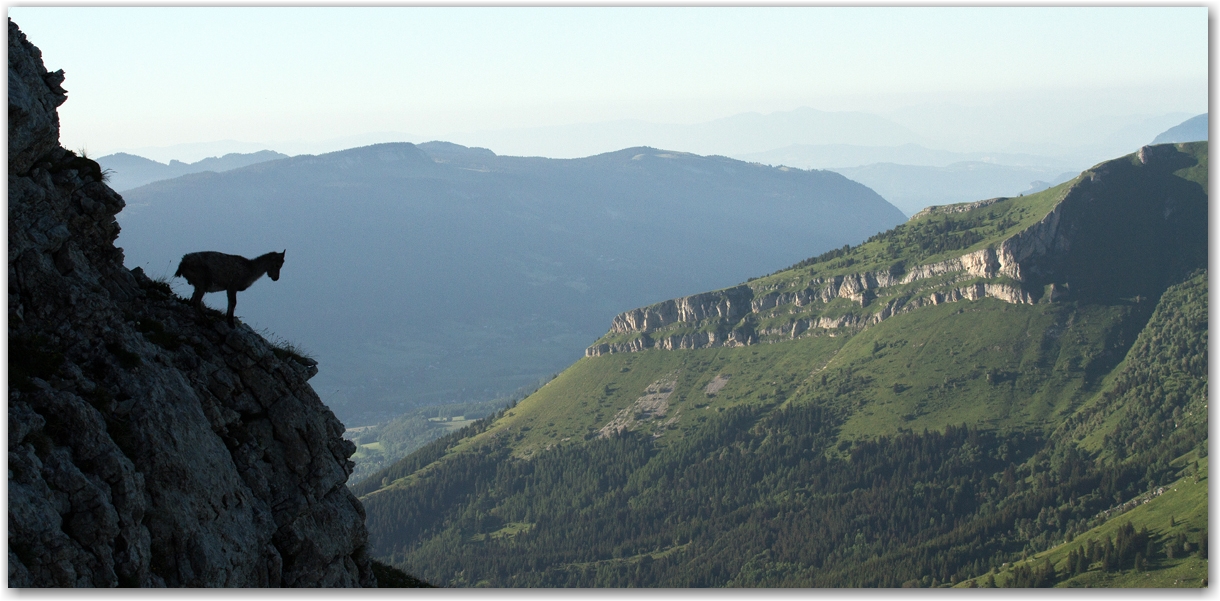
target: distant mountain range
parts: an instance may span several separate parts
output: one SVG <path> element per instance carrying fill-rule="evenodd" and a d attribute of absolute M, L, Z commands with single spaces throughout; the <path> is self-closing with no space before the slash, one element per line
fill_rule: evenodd
<path fill-rule="evenodd" d="M 906 216 L 871 190 L 836 173 L 773 167 L 642 147 L 572 160 L 496 156 L 491 151 L 438 142 L 425 144 L 382 144 L 316 156 L 297 156 L 226 171 L 192 174 L 126 191 L 118 244 L 125 249 L 128 267 L 142 266 L 151 276 L 170 276 L 183 253 L 214 249 L 247 256 L 288 249 L 281 281 L 262 280 L 238 297 L 237 316 L 257 326 L 270 328 L 315 354 L 322 370 L 311 383 L 348 426 L 366 425 L 395 416 L 416 405 L 485 400 L 531 386 L 573 361 L 602 332 L 608 319 L 625 308 L 735 282 L 752 274 L 781 268 L 812 254 L 859 241 L 904 221 Z M 189 291 L 180 280 L 172 280 L 181 293 Z"/>
<path fill-rule="evenodd" d="M 448 132 L 427 137 L 396 131 L 367 132 L 326 140 L 213 141 L 160 147 L 124 148 L 124 152 L 164 162 L 175 159 L 187 162 L 228 153 L 272 149 L 292 155 L 317 154 L 376 143 L 399 142 L 418 143 L 430 138 L 493 149 L 502 155 L 578 158 L 634 146 L 676 149 L 704 155 L 716 154 L 753 161 L 819 168 L 856 166 L 880 162 L 942 166 L 954 162 L 978 160 L 1018 166 L 1041 164 L 1050 159 L 1073 171 L 1146 144 L 1153 136 L 1189 117 L 1190 113 L 1138 115 L 1065 113 L 1052 120 L 1031 120 L 1027 101 L 1013 101 L 1004 106 L 961 106 L 946 104 L 909 106 L 882 114 L 859 111 L 827 111 L 805 107 L 768 113 L 749 112 L 695 123 L 669 123 L 640 120 L 621 120 L 571 124 Z M 895 147 L 913 144 L 928 148 L 947 148 L 965 156 L 933 163 L 914 162 L 892 155 L 863 156 L 851 164 L 838 161 L 809 164 L 788 159 L 759 158 L 746 155 L 777 152 L 792 146 L 836 146 Z M 979 158 L 980 151 L 993 158 Z"/>
<path fill-rule="evenodd" d="M 929 205 L 962 202 L 977 198 L 1028 193 L 1066 180 L 1074 174 L 1067 165 L 1050 158 L 1031 155 L 995 153 L 959 153 L 925 148 L 914 144 L 884 147 L 839 144 L 835 145 L 795 145 L 776 150 L 736 157 L 747 161 L 806 169 L 831 169 L 872 188 L 909 216 Z M 122 192 L 153 182 L 206 171 L 220 172 L 270 160 L 288 158 L 285 154 L 265 150 L 249 154 L 233 153 L 188 164 L 172 159 L 168 165 L 125 153 L 111 154 L 98 159 L 100 166 L 111 171 L 109 183 L 117 190 Z M 442 148 L 445 143 L 437 142 L 432 148 Z"/>
<path fill-rule="evenodd" d="M 1178 143 L 1209 140 L 1209 123 L 1208 114 L 1205 113 L 1194 117 L 1160 134 L 1153 140 L 1153 144 L 1170 143 Z"/>
<path fill-rule="evenodd" d="M 897 123 L 867 113 L 829 112 L 804 108 L 766 115 L 747 113 L 695 125 L 669 125 L 632 121 L 460 134 L 453 139 L 476 138 L 495 148 L 516 147 L 518 139 L 573 140 L 571 148 L 554 156 L 564 156 L 593 148 L 636 146 L 642 144 L 668 148 L 707 149 L 742 160 L 778 166 L 833 170 L 870 187 L 910 216 L 927 206 L 1034 192 L 1065 181 L 1087 165 L 1075 160 L 1025 153 L 997 152 L 957 152 L 935 149 L 911 142 L 921 137 Z M 110 182 L 119 191 L 193 172 L 225 170 L 287 155 L 264 151 L 207 159 L 188 165 L 172 159 L 169 166 L 123 153 L 101 157 L 99 163 L 113 171 Z M 1109 137 L 1106 143 L 1117 148 L 1134 147 L 1170 115 L 1121 125 Z M 1190 119 L 1156 136 L 1156 143 L 1207 140 L 1207 114 Z M 329 142 L 335 144 L 414 138 L 398 131 L 351 136 Z M 214 144 L 180 145 L 181 151 L 194 153 L 221 147 Z M 835 143 L 781 145 L 786 140 L 839 140 Z M 744 146 L 766 149 L 755 152 L 734 151 Z M 170 147 L 149 152 L 170 152 Z"/>
<path fill-rule="evenodd" d="M 167 164 L 151 160 L 143 157 L 125 153 L 117 153 L 101 157 L 96 160 L 102 168 L 109 171 L 108 183 L 115 190 L 121 192 L 153 182 L 174 178 L 183 175 L 208 171 L 221 172 L 275 159 L 287 158 L 288 155 L 268 150 L 263 150 L 247 154 L 230 153 L 220 157 L 211 157 L 189 164 L 173 159 Z"/>
<path fill-rule="evenodd" d="M 240 141 L 232 139 L 182 143 L 163 146 L 150 146 L 120 149 L 122 152 L 148 158 L 165 163 L 175 160 L 192 163 L 206 158 L 232 153 L 249 154 L 262 150 L 273 149 L 291 156 L 306 154 L 322 154 L 335 151 L 380 143 L 399 142 L 419 143 L 427 139 L 407 133 L 392 131 L 382 131 L 355 134 L 313 141 L 301 140 L 278 140 L 273 143 L 264 141 L 260 142 Z"/>
<path fill-rule="evenodd" d="M 721 154 L 746 161 L 808 169 L 830 169 L 867 185 L 910 216 L 932 204 L 949 204 L 993 197 L 1031 193 L 1062 182 L 1104 158 L 1133 151 L 1148 141 L 1150 135 L 1181 119 L 1180 114 L 1123 117 L 1099 116 L 1076 123 L 1064 139 L 1077 141 L 1079 146 L 1041 145 L 1042 152 L 960 152 L 928 148 L 927 143 L 953 142 L 946 132 L 955 129 L 980 130 L 1001 117 L 983 108 L 942 107 L 921 109 L 944 120 L 935 136 L 915 126 L 922 124 L 919 109 L 901 110 L 888 117 L 862 112 L 833 112 L 803 108 L 766 114 L 748 113 L 697 124 L 679 125 L 631 121 L 455 134 L 450 139 L 488 146 L 514 153 L 543 152 L 543 146 L 530 146 L 532 141 L 574 140 L 569 147 L 552 147 L 555 156 L 576 156 L 602 148 L 646 144 L 710 154 Z M 1206 115 L 1175 127 L 1169 138 L 1157 137 L 1157 143 L 1206 140 Z M 957 141 L 983 145 L 986 140 L 970 138 Z"/>

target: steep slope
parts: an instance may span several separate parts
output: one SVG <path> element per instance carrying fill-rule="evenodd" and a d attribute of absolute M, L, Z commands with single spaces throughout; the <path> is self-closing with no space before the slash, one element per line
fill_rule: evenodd
<path fill-rule="evenodd" d="M 247 294 L 237 311 L 249 322 L 285 333 L 329 366 L 313 383 L 340 417 L 353 426 L 374 424 L 418 405 L 481 401 L 508 395 L 568 366 L 621 308 L 727 285 L 761 271 L 770 271 L 813 253 L 861 240 L 905 220 L 903 214 L 868 189 L 834 173 L 776 169 L 727 159 L 638 148 L 573 160 L 497 156 L 491 151 L 441 143 L 403 144 L 376 145 L 317 156 L 300 156 L 220 173 L 194 174 L 125 192 L 128 207 L 120 217 L 128 263 L 168 277 L 181 254 L 206 249 L 252 255 L 288 248 L 289 262 L 301 266 L 294 277 Z"/>
<path fill-rule="evenodd" d="M 1097 516 L 1098 526 L 1075 536 L 1073 540 L 984 576 L 959 583 L 964 587 L 1004 587 L 1053 586 L 1067 588 L 1124 587 L 1129 588 L 1206 588 L 1208 584 L 1208 548 L 1207 457 L 1186 464 L 1187 475 Z"/>
<path fill-rule="evenodd" d="M 1061 425 L 1057 434 L 1132 470 L 1150 472 L 1150 482 L 1163 484 L 1096 514 L 1086 525 L 1091 528 L 1050 549 L 991 575 L 997 586 L 1016 586 L 1051 567 L 1060 586 L 1124 586 L 1131 587 L 1206 586 L 1208 517 L 1207 488 L 1207 447 L 1196 445 L 1208 435 L 1207 390 L 1208 286 L 1205 272 L 1169 289 L 1122 365 L 1097 396 Z M 1131 531 L 1125 536 L 1117 532 L 1130 523 Z"/>
<path fill-rule="evenodd" d="M 1207 230 L 1207 146 L 1156 146 L 1097 166 L 1061 186 L 1034 195 L 931 208 L 900 227 L 739 286 L 667 301 L 623 313 L 578 362 L 533 395 L 490 419 L 436 442 L 353 487 L 368 509 L 372 552 L 427 578 L 460 586 L 941 586 L 980 576 L 1097 526 L 1097 515 L 1172 481 L 1184 457 L 1206 452 L 1206 428 L 1179 428 L 1169 437 L 1161 420 L 1186 412 L 1206 424 L 1206 347 L 1186 340 L 1153 352 L 1145 343 L 1172 331 L 1205 332 Z M 1150 352 L 1178 368 L 1123 371 Z"/>
<path fill-rule="evenodd" d="M 374 586 L 362 506 L 346 487 L 354 446 L 340 437 L 344 428 L 306 382 L 317 370 L 314 363 L 276 348 L 241 323 L 235 330 L 213 315 L 199 316 L 167 287 L 123 266 L 123 253 L 113 245 L 124 200 L 104 183 L 99 165 L 59 147 L 57 107 L 66 100 L 62 71 L 47 74 L 37 48 L 9 21 L 8 523 L 10 587 L 217 586 Z"/>

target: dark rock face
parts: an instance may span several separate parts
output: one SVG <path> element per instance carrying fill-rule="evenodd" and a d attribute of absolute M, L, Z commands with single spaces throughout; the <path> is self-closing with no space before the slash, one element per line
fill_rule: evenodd
<path fill-rule="evenodd" d="M 24 173 L 39 158 L 58 146 L 59 119 L 55 109 L 66 101 L 66 92 L 60 85 L 64 79 L 63 70 L 48 74 L 41 60 L 41 52 L 30 43 L 10 19 L 9 26 L 9 134 L 10 138 L 9 161 L 9 170 Z"/>
<path fill-rule="evenodd" d="M 277 349 L 242 323 L 232 329 L 219 316 L 198 314 L 164 285 L 123 267 L 123 252 L 112 244 L 119 232 L 114 215 L 125 206 L 121 197 L 103 183 L 96 164 L 59 147 L 56 108 L 65 101 L 62 72 L 46 73 L 37 48 L 9 21 L 9 587 L 88 586 L 374 586 L 362 506 L 345 486 L 355 445 L 342 439 L 343 427 L 306 382 L 317 370 L 313 363 Z"/>

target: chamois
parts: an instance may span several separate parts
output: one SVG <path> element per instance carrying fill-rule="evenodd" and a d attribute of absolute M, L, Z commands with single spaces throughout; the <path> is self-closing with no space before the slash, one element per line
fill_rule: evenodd
<path fill-rule="evenodd" d="M 278 253 L 271 252 L 251 260 L 240 256 L 211 251 L 196 252 L 184 255 L 174 277 L 183 277 L 195 289 L 191 301 L 199 312 L 203 311 L 202 300 L 204 293 L 226 291 L 228 298 L 227 318 L 230 327 L 234 327 L 234 313 L 237 291 L 244 291 L 265 273 L 274 281 L 278 281 L 281 269 L 286 251 Z"/>

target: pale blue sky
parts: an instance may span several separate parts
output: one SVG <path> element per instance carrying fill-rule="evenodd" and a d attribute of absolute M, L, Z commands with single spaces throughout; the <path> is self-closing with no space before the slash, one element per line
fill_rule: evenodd
<path fill-rule="evenodd" d="M 61 109 L 64 146 L 89 149 L 94 155 L 120 149 L 225 139 L 262 142 L 319 140 L 378 131 L 407 132 L 428 140 L 459 132 L 629 119 L 690 124 L 749 111 L 766 113 L 806 106 L 822 110 L 894 111 L 910 104 L 949 103 L 976 106 L 1038 98 L 1029 120 L 1047 122 L 1046 110 L 1059 115 L 1197 113 L 1207 111 L 1208 8 L 624 8 L 172 8 L 13 7 L 8 14 L 43 52 L 48 69 L 65 69 L 70 99 Z M 996 148 L 1003 146 L 1004 128 L 996 126 Z M 1010 122 L 1014 134 L 1030 128 Z"/>

